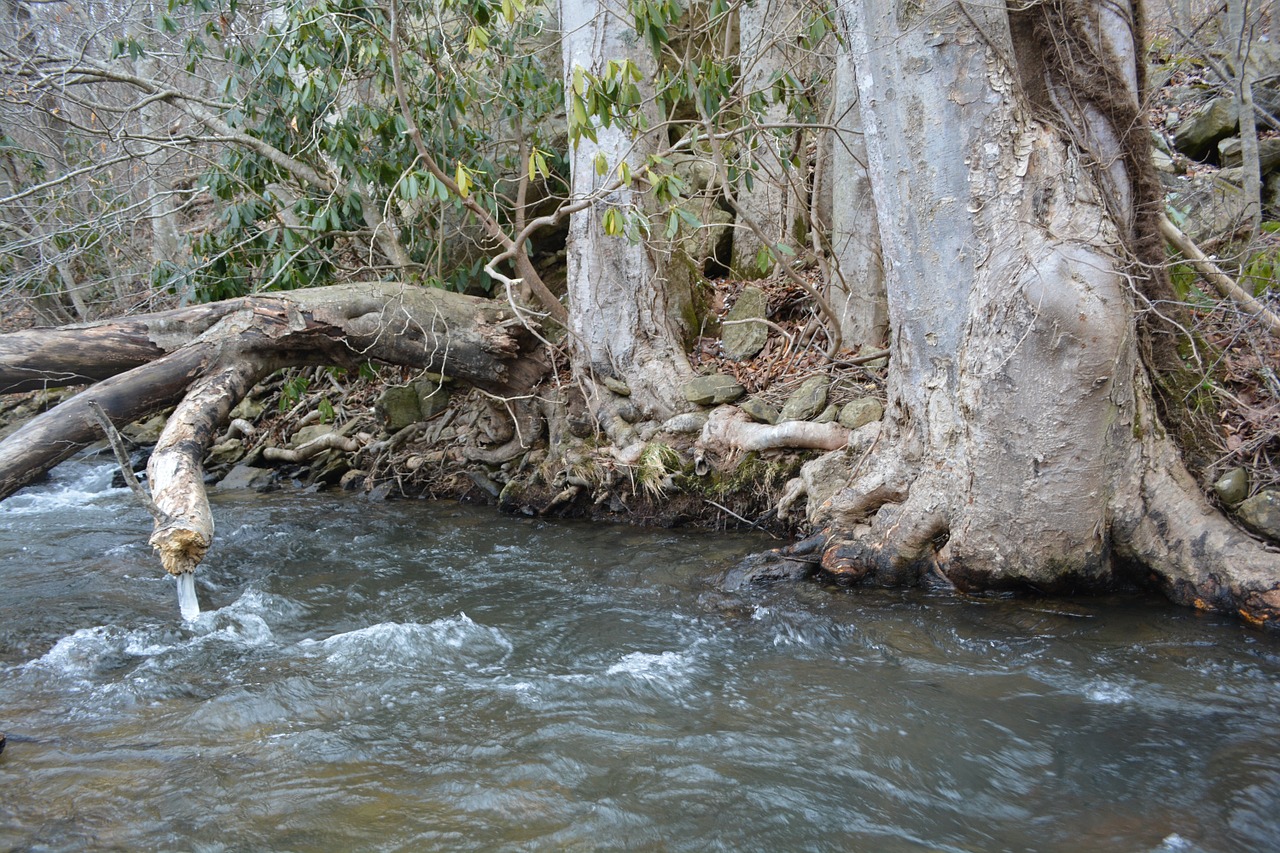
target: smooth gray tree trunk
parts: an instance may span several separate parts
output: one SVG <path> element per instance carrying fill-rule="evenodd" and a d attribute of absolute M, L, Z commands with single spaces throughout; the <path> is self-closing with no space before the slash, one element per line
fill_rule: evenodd
<path fill-rule="evenodd" d="M 1141 130 L 1137 91 L 1107 108 L 1071 89 L 1079 69 L 1054 68 L 1035 31 L 1108 62 L 1112 90 L 1136 85 L 1134 36 L 1127 8 L 1101 12 L 1090 4 L 1072 4 L 1062 20 L 1042 5 L 1011 14 L 1002 6 L 940 2 L 886 4 L 864 0 L 850 6 L 848 41 L 855 60 L 869 171 L 881 239 L 892 330 L 889 406 L 877 438 L 861 435 L 843 461 L 847 486 L 809 508 L 811 519 L 826 530 L 825 568 L 844 577 L 894 583 L 935 581 L 967 589 L 1022 587 L 1051 590 L 1106 586 L 1135 564 L 1150 571 L 1174 599 L 1273 622 L 1280 618 L 1280 557 L 1266 551 L 1206 504 L 1154 413 L 1149 380 L 1138 353 L 1133 254 L 1140 165 L 1120 146 Z M 1060 112 L 1054 123 L 1039 120 L 1049 108 Z"/>
<path fill-rule="evenodd" d="M 680 396 L 680 385 L 691 373 L 683 341 L 682 314 L 688 306 L 688 295 L 673 292 L 659 264 L 643 241 L 606 235 L 602 222 L 608 209 L 627 212 L 645 202 L 638 189 L 607 189 L 616 181 L 618 165 L 625 160 L 640 174 L 646 152 L 656 150 L 655 141 L 644 136 L 635 138 L 616 126 L 598 130 L 598 143 L 583 138 L 570 155 L 573 201 L 600 194 L 601 201 L 569 217 L 567 285 L 574 364 L 584 377 L 611 377 L 628 383 L 633 400 L 650 419 L 661 419 L 687 405 Z M 643 70 L 653 67 L 646 48 L 638 43 L 624 4 L 613 0 L 561 0 L 560 13 L 566 92 L 571 91 L 574 66 L 601 74 L 608 59 L 630 58 Z M 596 155 L 603 155 L 609 167 L 605 175 L 597 174 Z"/>

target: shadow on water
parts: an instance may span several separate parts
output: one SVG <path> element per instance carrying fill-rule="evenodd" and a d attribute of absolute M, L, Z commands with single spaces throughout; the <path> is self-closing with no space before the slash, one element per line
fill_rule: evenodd
<path fill-rule="evenodd" d="M 219 545 L 198 577 L 201 617 L 186 625 L 177 618 L 174 591 L 146 551 L 149 518 L 93 467 L 61 468 L 53 481 L 0 506 L 0 726 L 10 737 L 0 761 L 0 849 L 349 850 L 633 849 L 1070 850 L 1164 851 L 1274 849 L 1280 836 L 1280 645 L 1231 623 L 1135 597 L 1054 601 L 967 600 L 916 591 L 844 591 L 809 585 L 754 594 L 729 603 L 704 597 L 708 578 L 764 543 L 753 538 L 547 523 L 454 504 L 380 504 L 303 495 L 217 497 Z"/>

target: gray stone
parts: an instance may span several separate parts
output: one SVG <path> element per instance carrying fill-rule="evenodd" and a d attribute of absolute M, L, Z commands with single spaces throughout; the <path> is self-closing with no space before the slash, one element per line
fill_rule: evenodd
<path fill-rule="evenodd" d="M 722 346 L 726 356 L 736 360 L 744 360 L 755 356 L 764 346 L 767 340 L 768 327 L 762 322 L 755 322 L 765 319 L 767 311 L 767 300 L 763 291 L 756 287 L 746 287 L 742 291 L 733 307 L 725 318 L 722 334 Z"/>
<path fill-rule="evenodd" d="M 213 446 L 206 455 L 210 465 L 219 465 L 231 463 L 239 460 L 245 454 L 243 441 L 237 438 L 233 438 Z"/>
<path fill-rule="evenodd" d="M 1237 504 L 1244 500 L 1248 493 L 1248 479 L 1247 474 L 1243 468 L 1237 467 L 1225 473 L 1214 485 L 1215 492 L 1221 501 L 1229 506 Z"/>
<path fill-rule="evenodd" d="M 334 431 L 333 425 L 327 424 L 312 424 L 303 427 L 296 431 L 292 436 L 290 440 L 291 446 L 295 448 L 300 447 L 321 436 Z"/>
<path fill-rule="evenodd" d="M 612 392 L 621 396 L 628 397 L 631 395 L 631 390 L 628 384 L 621 380 L 610 376 L 604 376 L 602 380 L 606 388 Z"/>
<path fill-rule="evenodd" d="M 1202 159 L 1214 149 L 1218 142 L 1234 133 L 1238 122 L 1238 110 L 1233 100 L 1223 97 L 1217 97 L 1197 109 L 1181 122 L 1173 135 L 1173 145 L 1179 151 L 1197 160 Z"/>
<path fill-rule="evenodd" d="M 687 401 L 700 405 L 718 405 L 737 401 L 745 393 L 745 389 L 731 377 L 723 374 L 713 374 L 694 378 L 683 387 Z"/>
<path fill-rule="evenodd" d="M 231 469 L 217 484 L 217 489 L 252 489 L 261 491 L 271 485 L 272 472 L 268 469 L 258 468 L 242 464 Z"/>
<path fill-rule="evenodd" d="M 1237 509 L 1238 516 L 1245 525 L 1256 532 L 1273 540 L 1280 541 L 1280 490 L 1265 490 L 1242 502 Z"/>
<path fill-rule="evenodd" d="M 1263 138 L 1258 140 L 1259 162 L 1261 174 L 1265 175 L 1280 167 L 1280 138 Z M 1237 136 L 1220 141 L 1218 145 L 1221 164 L 1225 167 L 1238 167 L 1242 165 L 1242 142 Z"/>
<path fill-rule="evenodd" d="M 391 434 L 421 420 L 421 412 L 417 390 L 412 386 L 391 386 L 386 388 L 375 403 L 375 412 L 384 429 Z"/>
<path fill-rule="evenodd" d="M 662 424 L 659 431 L 672 434 L 687 434 L 700 433 L 704 427 L 708 419 L 706 414 L 699 412 L 689 412 L 673 416 Z"/>
<path fill-rule="evenodd" d="M 781 411 L 779 420 L 783 422 L 795 420 L 809 420 L 825 409 L 830 381 L 826 375 L 817 375 L 805 380 L 801 385 L 786 401 Z"/>
<path fill-rule="evenodd" d="M 830 404 L 815 418 L 813 422 L 821 424 L 833 422 L 837 420 L 840 408 L 834 404 Z"/>
<path fill-rule="evenodd" d="M 755 421 L 767 424 L 775 424 L 779 422 L 780 414 L 776 408 L 757 397 L 751 397 L 739 404 L 739 408 Z"/>
<path fill-rule="evenodd" d="M 240 401 L 230 413 L 230 418 L 234 419 L 238 418 L 253 422 L 262 415 L 266 408 L 265 404 L 257 400 L 246 397 Z"/>
<path fill-rule="evenodd" d="M 363 487 L 368 476 L 367 472 L 357 469 L 351 469 L 344 473 L 340 479 L 339 484 L 340 488 L 345 491 L 353 491 Z"/>
<path fill-rule="evenodd" d="M 450 401 L 450 394 L 446 387 L 437 379 L 430 377 L 425 377 L 414 382 L 413 386 L 418 396 L 419 420 L 429 420 L 447 409 Z"/>
<path fill-rule="evenodd" d="M 126 425 L 120 432 L 136 444 L 145 445 L 152 445 L 156 443 L 167 422 L 166 416 L 158 415 L 145 421 Z"/>
<path fill-rule="evenodd" d="M 853 430 L 870 423 L 878 422 L 883 416 L 883 406 L 879 401 L 873 398 L 861 398 L 847 403 L 842 409 L 838 418 L 839 423 L 847 429 Z"/>

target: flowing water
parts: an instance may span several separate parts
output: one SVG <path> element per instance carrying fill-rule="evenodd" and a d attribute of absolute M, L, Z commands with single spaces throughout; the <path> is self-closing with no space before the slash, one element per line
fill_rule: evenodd
<path fill-rule="evenodd" d="M 110 467 L 82 461 L 59 469 L 52 481 L 0 503 L 0 729 L 10 736 L 0 760 L 0 849 L 257 851 L 440 850 L 1001 850 L 1233 851 L 1280 849 L 1280 640 L 1142 597 L 1045 602 L 959 599 L 917 592 L 850 592 L 809 585 L 761 594 L 728 611 L 699 604 L 707 576 L 764 543 L 754 539 L 505 518 L 487 509 L 428 502 L 373 503 L 340 497 L 298 494 L 214 496 L 219 541 L 197 580 L 203 613 L 188 623 L 178 617 L 173 587 L 145 545 L 151 521 L 126 490 L 110 489 Z"/>

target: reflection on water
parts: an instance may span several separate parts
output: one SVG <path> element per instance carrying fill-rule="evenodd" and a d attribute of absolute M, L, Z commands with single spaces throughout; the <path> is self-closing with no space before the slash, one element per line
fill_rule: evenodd
<path fill-rule="evenodd" d="M 244 850 L 999 850 L 1236 851 L 1280 847 L 1280 644 L 1230 622 L 1135 598 L 1052 602 L 966 601 L 914 592 L 847 592 L 808 586 L 759 595 L 731 614 L 698 605 L 707 575 L 763 543 L 749 539 L 546 523 L 448 503 L 379 504 L 304 495 L 238 495 L 215 500 L 220 543 L 197 579 L 205 612 L 185 624 L 175 611 L 173 587 L 148 552 L 149 519 L 100 467 L 61 468 L 53 482 L 0 504 L 0 729 L 10 736 L 0 762 L 0 850 Z"/>

